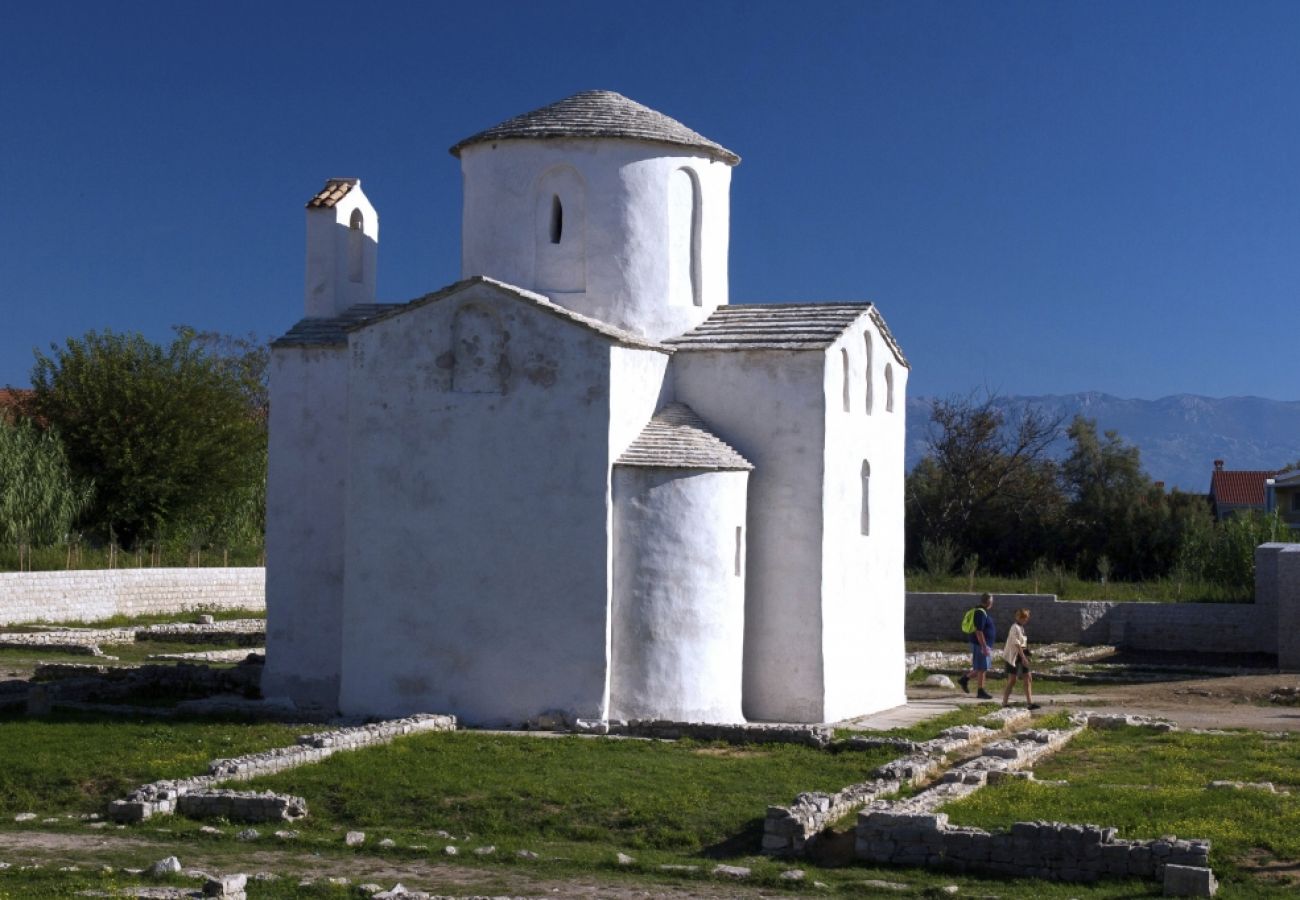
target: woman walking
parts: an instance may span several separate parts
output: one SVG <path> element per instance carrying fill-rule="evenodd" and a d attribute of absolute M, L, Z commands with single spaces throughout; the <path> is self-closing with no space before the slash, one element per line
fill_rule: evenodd
<path fill-rule="evenodd" d="M 1041 706 L 1033 702 L 1032 693 L 1032 673 L 1029 666 L 1029 656 L 1027 636 L 1024 627 L 1030 617 L 1029 609 L 1021 608 L 1016 611 L 1015 622 L 1010 628 L 1002 656 L 1006 667 L 1007 681 L 1002 700 L 1002 706 L 1008 706 L 1011 693 L 1019 676 L 1023 676 L 1028 710 L 1037 710 Z"/>

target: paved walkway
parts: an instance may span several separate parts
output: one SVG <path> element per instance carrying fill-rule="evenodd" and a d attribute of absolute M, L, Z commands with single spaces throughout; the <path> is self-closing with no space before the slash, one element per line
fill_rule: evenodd
<path fill-rule="evenodd" d="M 942 714 L 956 710 L 964 703 L 973 702 L 973 698 L 942 697 L 938 698 L 910 699 L 906 704 L 879 712 L 834 723 L 836 727 L 851 728 L 857 730 L 882 731 L 914 725 Z"/>

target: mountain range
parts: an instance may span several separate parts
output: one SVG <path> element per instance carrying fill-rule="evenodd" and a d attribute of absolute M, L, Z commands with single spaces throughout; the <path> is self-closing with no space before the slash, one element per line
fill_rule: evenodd
<path fill-rule="evenodd" d="M 1077 414 L 1096 420 L 1099 432 L 1115 430 L 1125 442 L 1138 446 L 1144 468 L 1153 479 L 1165 482 L 1167 488 L 1207 493 L 1214 460 L 1223 458 L 1226 469 L 1277 470 L 1300 459 L 1300 401 L 1278 401 L 1255 397 L 1211 398 L 1184 393 L 1153 400 L 1123 399 L 1096 391 L 1063 395 L 995 397 L 994 404 L 1005 409 L 1027 407 L 1062 416 L 1067 425 Z M 930 427 L 930 410 L 934 397 L 914 397 L 907 400 L 908 425 L 906 464 L 909 471 L 925 455 Z M 1061 459 L 1069 452 L 1069 442 L 1063 435 L 1051 448 L 1052 455 Z"/>

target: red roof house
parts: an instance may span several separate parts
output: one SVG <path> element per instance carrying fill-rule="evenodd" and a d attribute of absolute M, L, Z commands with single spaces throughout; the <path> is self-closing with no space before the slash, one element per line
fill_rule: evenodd
<path fill-rule="evenodd" d="M 1267 500 L 1266 482 L 1277 473 L 1272 470 L 1225 470 L 1225 460 L 1215 459 L 1211 480 L 1209 496 L 1216 522 L 1236 513 L 1251 510 L 1265 511 Z"/>

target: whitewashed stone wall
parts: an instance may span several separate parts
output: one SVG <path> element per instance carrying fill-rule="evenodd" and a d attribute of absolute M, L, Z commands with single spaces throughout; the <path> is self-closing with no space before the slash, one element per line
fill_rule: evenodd
<path fill-rule="evenodd" d="M 117 615 L 139 615 L 181 613 L 197 610 L 237 609 L 256 610 L 265 609 L 265 569 L 260 567 L 232 568 L 162 568 L 0 573 L 0 626 L 28 622 L 85 622 L 101 620 Z"/>

